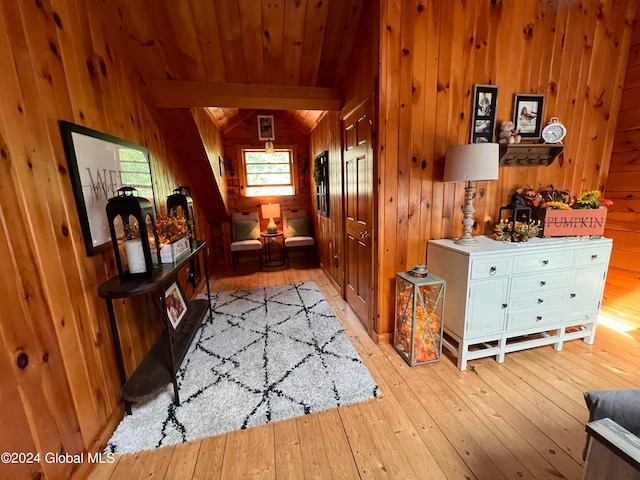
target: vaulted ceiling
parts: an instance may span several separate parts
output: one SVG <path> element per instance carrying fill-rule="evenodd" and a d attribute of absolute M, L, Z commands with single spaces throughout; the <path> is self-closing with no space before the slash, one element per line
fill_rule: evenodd
<path fill-rule="evenodd" d="M 114 7 L 119 18 L 121 39 L 140 80 L 149 91 L 153 102 L 159 107 L 210 107 L 211 117 L 224 134 L 257 109 L 287 109 L 304 130 L 311 131 L 323 110 L 337 110 L 343 105 L 339 85 L 346 70 L 364 0 L 119 0 Z"/>

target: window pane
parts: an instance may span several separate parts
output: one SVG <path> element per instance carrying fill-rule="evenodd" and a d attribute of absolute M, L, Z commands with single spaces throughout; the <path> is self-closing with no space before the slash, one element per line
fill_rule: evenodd
<path fill-rule="evenodd" d="M 289 186 L 273 186 L 269 187 L 247 187 L 245 190 L 245 196 L 252 197 L 259 196 L 292 195 L 294 194 L 293 187 Z"/>
<path fill-rule="evenodd" d="M 245 161 L 247 164 L 252 163 L 261 163 L 265 164 L 278 163 L 290 163 L 290 156 L 288 151 L 282 151 L 271 154 L 267 154 L 263 152 L 245 152 Z"/>
<path fill-rule="evenodd" d="M 257 174 L 247 174 L 247 181 L 248 185 L 290 185 L 290 175 L 286 174 L 259 173 Z"/>
<path fill-rule="evenodd" d="M 259 173 L 264 172 L 285 173 L 289 174 L 290 170 L 290 165 L 288 164 L 261 165 L 258 164 L 247 165 L 247 170 L 246 168 L 247 173 Z"/>

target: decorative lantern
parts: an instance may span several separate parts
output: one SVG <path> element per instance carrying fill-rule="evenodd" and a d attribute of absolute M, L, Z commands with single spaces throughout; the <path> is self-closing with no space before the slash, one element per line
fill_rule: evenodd
<path fill-rule="evenodd" d="M 393 346 L 410 366 L 439 361 L 442 353 L 443 319 L 445 288 L 445 280 L 427 272 L 425 265 L 416 265 L 412 271 L 396 273 L 396 297 L 394 337 Z"/>
<path fill-rule="evenodd" d="M 107 204 L 106 209 L 119 277 L 125 279 L 144 277 L 151 277 L 160 272 L 162 268 L 157 234 L 155 228 L 155 212 L 153 204 L 145 198 L 134 196 L 136 189 L 131 187 L 123 187 L 118 190 L 118 196 L 109 199 Z"/>
<path fill-rule="evenodd" d="M 500 208 L 499 213 L 499 221 L 502 222 L 504 221 L 509 222 L 515 227 L 515 223 L 518 222 L 529 223 L 531 220 L 531 208 L 524 205 L 519 194 L 516 193 L 512 195 L 511 202 L 507 205 Z"/>
<path fill-rule="evenodd" d="M 173 194 L 167 197 L 167 209 L 168 215 L 178 218 L 185 218 L 186 221 L 189 228 L 189 235 L 192 243 L 196 240 L 195 219 L 193 204 L 193 200 L 190 194 L 190 187 L 186 186 L 180 186 L 173 190 Z"/>

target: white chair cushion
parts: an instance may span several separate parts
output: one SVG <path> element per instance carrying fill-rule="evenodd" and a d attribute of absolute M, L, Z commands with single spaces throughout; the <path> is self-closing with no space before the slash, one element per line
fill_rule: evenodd
<path fill-rule="evenodd" d="M 290 237 L 285 239 L 285 247 L 294 247 L 309 246 L 314 245 L 314 238 L 309 236 L 297 236 L 295 237 Z"/>
<path fill-rule="evenodd" d="M 260 240 L 242 240 L 244 241 L 239 241 L 231 243 L 230 247 L 231 251 L 243 251 L 258 250 L 262 249 L 262 244 Z"/>

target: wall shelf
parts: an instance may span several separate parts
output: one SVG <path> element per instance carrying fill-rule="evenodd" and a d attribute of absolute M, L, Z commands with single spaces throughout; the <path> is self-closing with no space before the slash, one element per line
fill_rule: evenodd
<path fill-rule="evenodd" d="M 547 166 L 551 164 L 559 154 L 563 151 L 564 145 L 560 144 L 515 144 L 513 145 L 500 145 L 499 150 L 500 162 L 500 166 Z"/>

